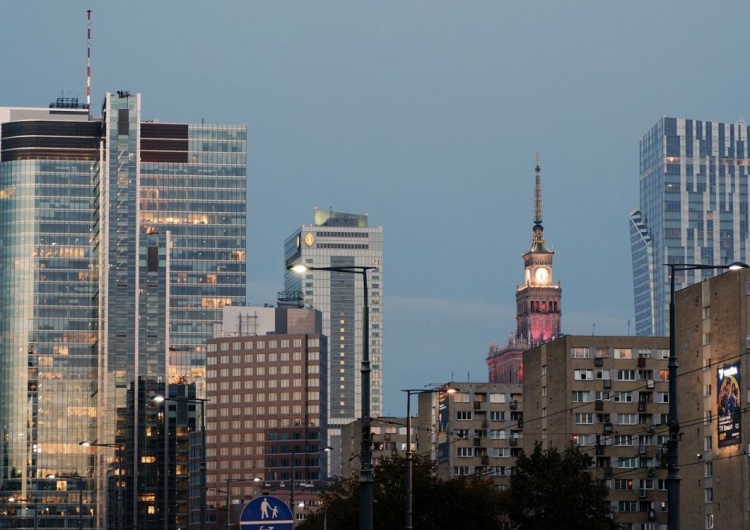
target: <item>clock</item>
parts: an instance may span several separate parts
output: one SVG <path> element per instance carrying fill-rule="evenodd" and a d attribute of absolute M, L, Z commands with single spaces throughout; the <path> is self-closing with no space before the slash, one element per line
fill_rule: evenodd
<path fill-rule="evenodd" d="M 546 268 L 542 267 L 536 269 L 535 274 L 535 278 L 537 282 L 542 283 L 546 281 L 549 277 L 549 272 Z"/>
<path fill-rule="evenodd" d="M 315 240 L 315 236 L 311 233 L 308 232 L 305 236 L 304 238 L 305 244 L 309 247 L 310 247 L 314 244 Z"/>

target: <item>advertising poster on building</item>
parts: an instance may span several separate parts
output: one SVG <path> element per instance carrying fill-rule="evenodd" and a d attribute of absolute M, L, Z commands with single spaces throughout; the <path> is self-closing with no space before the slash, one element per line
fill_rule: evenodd
<path fill-rule="evenodd" d="M 717 368 L 717 413 L 718 447 L 724 447 L 741 443 L 741 411 L 740 378 L 740 364 L 736 363 Z"/>
<path fill-rule="evenodd" d="M 445 464 L 449 462 L 449 458 L 450 444 L 448 439 L 449 409 L 449 393 L 440 392 L 438 396 L 438 460 L 439 464 Z"/>

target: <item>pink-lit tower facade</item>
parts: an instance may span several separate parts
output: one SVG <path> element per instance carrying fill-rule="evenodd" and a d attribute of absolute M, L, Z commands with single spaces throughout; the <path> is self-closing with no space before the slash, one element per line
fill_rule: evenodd
<path fill-rule="evenodd" d="M 522 355 L 526 349 L 551 340 L 560 335 L 561 315 L 561 285 L 553 282 L 553 260 L 554 252 L 548 249 L 545 242 L 542 223 L 541 174 L 538 154 L 535 169 L 535 213 L 532 240 L 530 250 L 523 255 L 524 265 L 524 283 L 517 286 L 516 295 L 517 317 L 517 330 L 511 336 L 505 346 L 491 345 L 486 360 L 489 372 L 489 383 L 520 383 L 523 379 Z"/>

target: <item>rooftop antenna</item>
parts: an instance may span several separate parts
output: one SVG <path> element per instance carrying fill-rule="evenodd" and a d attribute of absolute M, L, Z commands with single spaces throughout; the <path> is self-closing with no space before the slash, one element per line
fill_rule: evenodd
<path fill-rule="evenodd" d="M 92 10 L 88 9 L 87 12 L 87 62 L 86 95 L 86 106 L 90 114 L 91 84 L 91 16 Z"/>

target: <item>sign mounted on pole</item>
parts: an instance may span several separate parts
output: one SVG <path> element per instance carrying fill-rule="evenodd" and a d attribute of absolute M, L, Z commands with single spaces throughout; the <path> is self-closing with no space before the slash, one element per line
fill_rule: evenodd
<path fill-rule="evenodd" d="M 252 500 L 244 507 L 240 517 L 240 525 L 241 529 L 254 530 L 293 530 L 293 516 L 290 509 L 285 502 L 276 497 L 266 495 Z"/>

